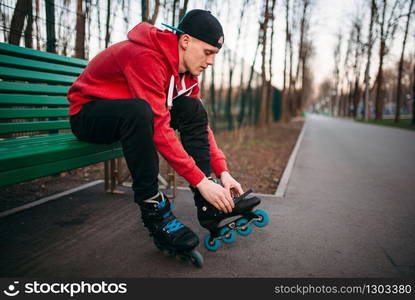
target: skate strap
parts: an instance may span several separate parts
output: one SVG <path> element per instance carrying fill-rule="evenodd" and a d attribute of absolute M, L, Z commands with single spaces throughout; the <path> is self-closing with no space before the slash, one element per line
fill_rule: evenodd
<path fill-rule="evenodd" d="M 170 232 L 174 232 L 184 227 L 184 226 L 181 222 L 176 219 L 174 219 L 167 223 L 164 228 Z"/>
<path fill-rule="evenodd" d="M 242 200 L 251 193 L 254 191 L 251 189 L 250 189 L 248 190 L 238 197 L 235 197 L 233 198 L 235 203 L 240 202 L 238 201 Z"/>

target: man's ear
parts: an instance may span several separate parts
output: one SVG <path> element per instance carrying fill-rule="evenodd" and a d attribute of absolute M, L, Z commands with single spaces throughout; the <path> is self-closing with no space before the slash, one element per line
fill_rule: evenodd
<path fill-rule="evenodd" d="M 183 49 L 187 49 L 187 47 L 188 47 L 191 40 L 191 38 L 188 34 L 185 34 L 181 35 L 181 36 L 179 40 L 179 44 L 182 48 Z"/>

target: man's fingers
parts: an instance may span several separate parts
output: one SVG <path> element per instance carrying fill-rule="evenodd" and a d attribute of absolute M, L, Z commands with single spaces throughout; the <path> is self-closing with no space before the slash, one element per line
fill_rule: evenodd
<path fill-rule="evenodd" d="M 235 205 L 234 206 L 233 195 L 229 192 L 227 190 L 227 197 L 226 197 L 228 201 L 229 205 L 232 211 L 232 209 L 233 209 Z"/>
<path fill-rule="evenodd" d="M 239 184 L 238 186 L 236 186 L 237 191 L 238 189 L 239 195 L 242 195 L 244 193 L 242 188 Z"/>

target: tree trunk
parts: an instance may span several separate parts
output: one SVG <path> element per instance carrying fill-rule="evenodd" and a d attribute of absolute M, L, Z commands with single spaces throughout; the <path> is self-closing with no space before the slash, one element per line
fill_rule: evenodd
<path fill-rule="evenodd" d="M 30 0 L 29 2 L 28 0 L 27 15 L 27 21 L 26 28 L 24 33 L 25 41 L 25 47 L 29 48 L 33 48 L 33 38 L 32 33 L 33 35 L 33 13 L 32 0 Z"/>
<path fill-rule="evenodd" d="M 176 9 L 178 0 L 173 0 L 172 16 L 172 25 L 175 26 L 177 25 L 175 25 L 176 17 Z M 180 5 L 180 2 L 179 3 Z"/>
<path fill-rule="evenodd" d="M 75 57 L 83 59 L 85 59 L 85 17 L 83 9 L 83 1 L 85 0 L 77 0 L 77 9 L 76 30 L 76 36 L 75 53 Z"/>
<path fill-rule="evenodd" d="M 358 108 L 360 100 L 360 93 L 359 80 L 360 79 L 356 78 L 354 90 L 353 99 L 353 118 L 357 118 L 358 116 Z"/>
<path fill-rule="evenodd" d="M 379 58 L 379 62 L 378 73 L 376 81 L 377 86 L 376 90 L 375 111 L 375 121 L 382 120 L 383 114 L 383 89 L 382 91 L 383 83 L 383 62 L 385 54 L 386 41 L 384 26 L 385 22 L 386 8 L 387 4 L 387 0 L 383 0 L 382 14 L 381 19 L 379 24 L 380 28 L 380 39 Z"/>
<path fill-rule="evenodd" d="M 148 22 L 149 18 L 149 4 L 148 0 L 141 0 L 141 5 L 142 21 L 144 22 Z"/>
<path fill-rule="evenodd" d="M 412 92 L 412 101 L 413 99 L 412 105 L 413 103 L 412 110 L 412 125 L 415 126 L 415 64 L 414 62 L 413 69 L 413 75 Z"/>
<path fill-rule="evenodd" d="M 399 65 L 398 74 L 397 93 L 396 102 L 397 100 L 396 108 L 395 123 L 398 123 L 400 120 L 401 97 L 402 87 L 402 76 L 403 70 L 404 56 L 407 37 L 410 21 L 413 3 L 414 3 L 414 0 L 411 0 L 409 7 L 409 10 L 407 16 L 407 20 L 406 24 L 404 37 L 403 42 L 401 55 Z"/>
<path fill-rule="evenodd" d="M 272 73 L 273 67 L 272 69 L 273 61 L 273 53 L 274 31 L 275 16 L 274 13 L 275 8 L 276 0 L 272 0 L 270 16 L 271 20 L 271 28 L 270 43 L 269 50 L 270 48 L 269 63 L 269 78 L 267 102 L 267 106 L 266 108 L 268 113 L 266 115 L 267 119 L 266 120 L 267 125 L 272 119 L 272 111 L 273 113 L 271 102 L 272 104 L 273 99 L 272 94 L 273 96 L 272 89 L 272 83 L 273 71 Z"/>
<path fill-rule="evenodd" d="M 380 60 L 378 69 L 378 73 L 376 83 L 377 83 L 376 90 L 375 111 L 375 120 L 377 121 L 382 120 L 383 116 L 383 88 L 382 90 L 383 84 L 383 64 L 385 48 L 385 42 L 381 40 L 380 51 Z"/>
<path fill-rule="evenodd" d="M 47 51 L 49 52 L 56 53 L 56 46 L 55 25 L 55 11 L 54 0 L 46 0 L 45 6 L 46 12 L 46 21 L 47 41 Z"/>
<path fill-rule="evenodd" d="M 25 21 L 26 15 L 28 18 L 25 33 L 25 44 L 30 42 L 26 40 L 29 33 L 31 38 L 32 18 L 32 0 L 17 0 L 11 22 L 10 27 L 9 44 L 19 45 Z M 30 20 L 29 18 L 30 15 Z"/>
<path fill-rule="evenodd" d="M 260 107 L 259 114 L 257 122 L 257 127 L 264 127 L 266 124 L 266 116 L 267 112 L 266 110 L 267 104 L 266 104 L 268 96 L 268 91 L 266 73 L 266 56 L 267 36 L 267 32 L 269 17 L 269 0 L 265 0 L 264 19 L 260 26 L 261 42 L 262 46 L 262 50 L 261 54 L 262 56 L 261 71 L 261 85 Z"/>
<path fill-rule="evenodd" d="M 233 128 L 232 106 L 232 80 L 233 76 L 232 59 L 232 55 L 228 49 L 229 72 L 228 75 L 228 88 L 226 98 L 226 102 L 225 113 L 228 125 L 228 130 L 232 130 Z"/>
<path fill-rule="evenodd" d="M 154 25 L 157 19 L 160 5 L 160 0 L 156 0 L 155 2 L 155 6 L 152 17 L 150 18 L 149 23 Z"/>
<path fill-rule="evenodd" d="M 105 47 L 106 49 L 109 45 L 110 41 L 110 25 L 111 7 L 111 0 L 107 0 L 107 9 L 106 26 L 106 30 L 105 43 Z"/>
<path fill-rule="evenodd" d="M 183 18 L 187 11 L 188 1 L 189 0 L 184 0 L 184 3 L 183 8 L 180 9 L 179 16 L 179 21 Z"/>
<path fill-rule="evenodd" d="M 36 15 L 35 19 L 36 37 L 36 49 L 39 50 L 41 49 L 40 42 L 40 28 L 39 24 L 40 6 L 40 0 L 35 0 L 35 7 Z"/>
<path fill-rule="evenodd" d="M 370 70 L 371 58 L 373 43 L 373 24 L 375 20 L 376 3 L 375 0 L 371 0 L 371 13 L 369 29 L 368 46 L 368 58 L 365 71 L 365 79 L 364 77 L 365 85 L 364 107 L 364 120 L 368 120 L 369 119 L 369 115 L 368 111 L 369 107 L 369 100 L 370 78 Z"/>
<path fill-rule="evenodd" d="M 360 39 L 361 33 L 361 24 L 359 20 L 357 20 L 354 24 L 356 35 L 355 56 L 354 68 L 355 80 L 355 86 L 353 96 L 353 117 L 357 119 L 358 113 L 358 109 L 360 101 L 360 89 L 359 85 L 360 79 L 360 63 L 361 53 L 360 49 L 361 43 Z"/>
<path fill-rule="evenodd" d="M 287 65 L 288 49 L 290 37 L 289 18 L 289 16 L 290 0 L 286 0 L 285 2 L 286 18 L 285 23 L 286 27 L 285 34 L 286 34 L 285 39 L 285 46 L 284 61 L 283 82 L 283 87 L 281 101 L 281 114 L 282 112 L 281 120 L 286 123 L 289 119 L 288 108 L 288 97 L 286 87 L 287 89 Z"/>
<path fill-rule="evenodd" d="M 211 102 L 212 118 L 211 123 L 213 131 L 214 130 L 216 130 L 216 122 L 217 118 L 216 105 L 216 98 L 215 79 L 215 70 L 213 65 L 212 64 L 211 71 L 211 78 L 210 97 Z"/>
<path fill-rule="evenodd" d="M 240 127 L 242 126 L 244 117 L 245 117 L 245 110 L 248 99 L 249 105 L 250 105 L 252 101 L 252 84 L 253 76 L 255 72 L 254 68 L 259 47 L 260 43 L 259 38 L 258 40 L 254 56 L 253 62 L 252 62 L 249 76 L 245 91 L 244 91 L 242 99 L 241 109 L 238 120 L 239 126 Z M 251 113 L 249 109 L 248 114 L 249 116 Z M 251 106 L 249 106 L 250 110 Z"/>

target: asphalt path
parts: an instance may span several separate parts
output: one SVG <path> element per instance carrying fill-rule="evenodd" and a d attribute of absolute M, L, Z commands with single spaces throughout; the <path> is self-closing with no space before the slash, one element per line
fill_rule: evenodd
<path fill-rule="evenodd" d="M 415 132 L 364 124 L 320 116 L 309 116 L 307 124 L 285 197 L 262 196 L 261 208 L 269 213 L 270 223 L 267 227 L 254 229 L 248 237 L 238 236 L 234 243 L 224 245 L 216 252 L 210 252 L 201 245 L 198 249 L 204 257 L 205 265 L 200 269 L 161 254 L 153 245 L 138 217 L 138 211 L 129 188 L 121 188 L 125 194 L 105 195 L 101 184 L 25 211 L 0 219 L 0 277 L 7 277 L 77 277 L 284 277 L 395 277 L 415 275 Z M 198 225 L 190 190 L 180 190 L 174 204 L 174 212 L 178 218 L 188 225 L 202 238 L 208 232 Z"/>

